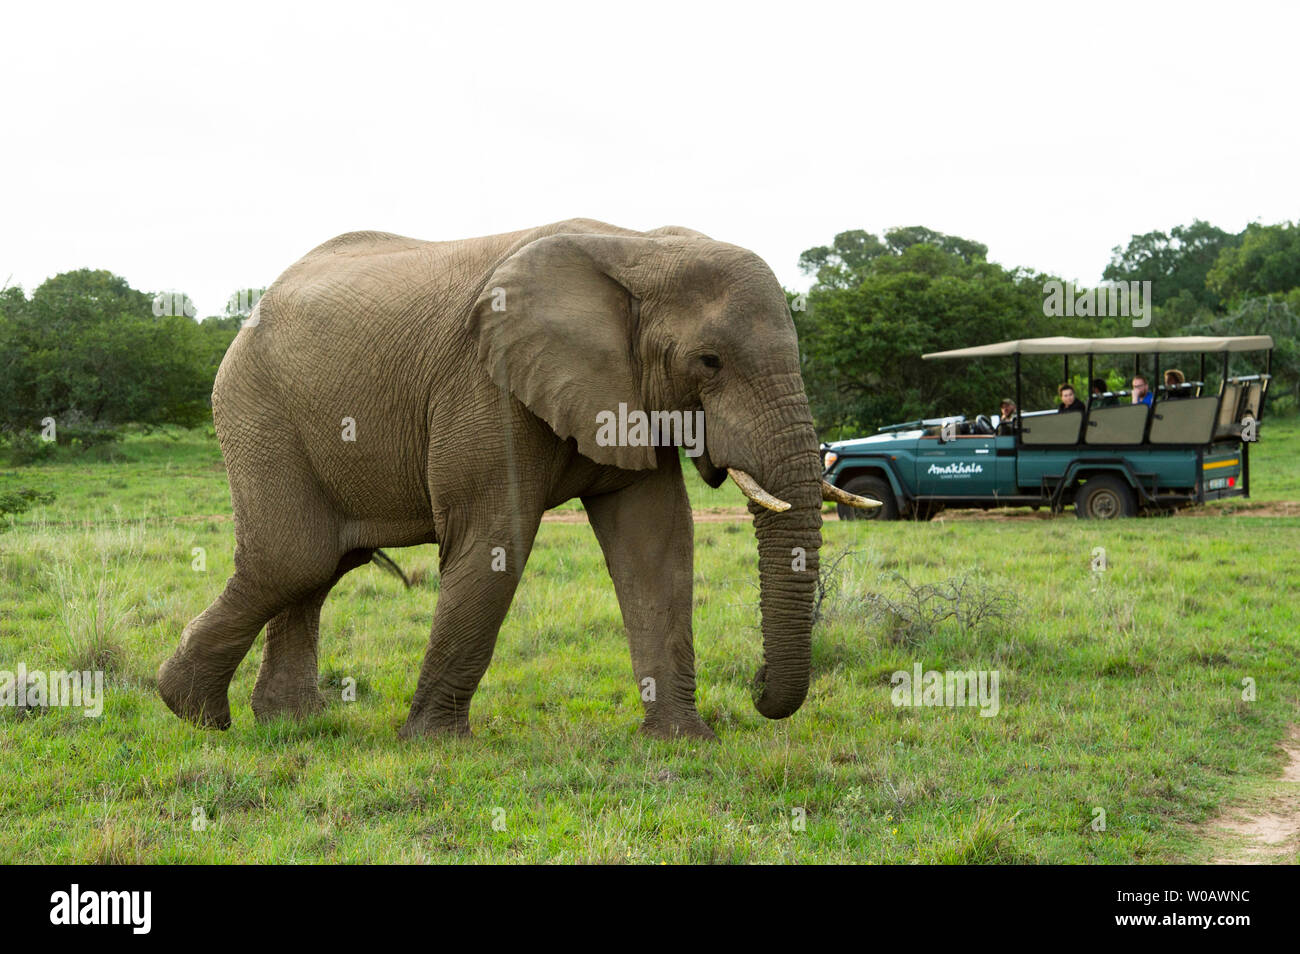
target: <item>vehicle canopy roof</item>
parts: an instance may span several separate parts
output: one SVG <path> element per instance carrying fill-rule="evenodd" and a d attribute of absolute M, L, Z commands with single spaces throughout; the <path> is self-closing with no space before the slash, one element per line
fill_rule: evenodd
<path fill-rule="evenodd" d="M 1275 346 L 1272 337 L 1267 335 L 1218 337 L 1214 336 L 1081 338 L 1063 336 L 1013 340 L 998 343 L 925 354 L 924 360 L 996 357 L 1016 355 L 1080 355 L 1113 354 L 1216 353 L 1270 350 Z"/>

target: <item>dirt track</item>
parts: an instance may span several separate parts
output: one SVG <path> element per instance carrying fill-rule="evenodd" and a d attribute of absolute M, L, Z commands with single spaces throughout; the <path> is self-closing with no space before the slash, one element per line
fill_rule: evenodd
<path fill-rule="evenodd" d="M 1195 507 L 1176 512 L 1175 516 L 1182 518 L 1247 517 L 1289 517 L 1300 516 L 1300 501 L 1276 501 L 1256 504 L 1248 502 L 1219 506 Z M 933 522 L 1019 522 L 1054 519 L 1046 508 L 1035 511 L 1024 508 L 1004 508 L 995 510 L 947 510 L 935 517 Z M 693 511 L 694 522 L 699 523 L 749 521 L 751 516 L 746 508 L 713 508 Z M 543 517 L 543 522 L 572 524 L 588 522 L 584 511 L 577 510 L 547 512 Z M 835 512 L 828 511 L 823 515 L 826 521 L 838 521 Z M 1072 511 L 1068 510 L 1059 517 L 1073 517 Z"/>
<path fill-rule="evenodd" d="M 1292 725 L 1288 740 L 1282 746 L 1286 761 L 1281 774 L 1246 804 L 1229 807 L 1204 827 L 1203 831 L 1216 846 L 1214 864 L 1256 864 L 1283 863 L 1294 859 L 1300 844 L 1300 725 Z"/>
<path fill-rule="evenodd" d="M 1274 501 L 1256 504 L 1249 502 L 1218 506 L 1195 507 L 1175 513 L 1180 518 L 1245 517 L 1300 517 L 1300 501 Z M 1047 510 L 1032 511 L 1026 508 L 1005 508 L 994 510 L 947 510 L 935 517 L 933 522 L 1018 522 L 1054 519 Z M 142 520 L 127 518 L 112 518 L 89 521 L 46 521 L 41 524 L 50 527 L 71 526 L 90 528 L 99 526 L 141 523 L 159 525 L 171 523 L 228 522 L 234 520 L 231 513 L 220 514 L 147 517 Z M 748 522 L 752 517 L 746 508 L 738 507 L 693 510 L 693 518 L 696 523 Z M 542 523 L 583 524 L 588 522 L 585 510 L 554 510 L 543 515 Z M 826 511 L 823 516 L 826 521 L 835 522 L 839 519 L 834 511 Z M 1072 512 L 1067 510 L 1060 517 L 1072 517 Z"/>
<path fill-rule="evenodd" d="M 1172 515 L 1181 518 L 1248 517 L 1287 517 L 1300 516 L 1300 501 L 1279 501 L 1256 503 L 1246 501 L 1214 506 L 1192 507 L 1177 511 Z M 1035 512 L 1024 508 L 1007 508 L 987 511 L 977 510 L 962 510 L 944 511 L 936 517 L 935 521 L 974 521 L 989 520 L 998 521 L 1043 520 L 1052 519 L 1052 514 L 1045 508 Z M 1065 511 L 1061 516 L 1072 516 L 1072 508 Z"/>

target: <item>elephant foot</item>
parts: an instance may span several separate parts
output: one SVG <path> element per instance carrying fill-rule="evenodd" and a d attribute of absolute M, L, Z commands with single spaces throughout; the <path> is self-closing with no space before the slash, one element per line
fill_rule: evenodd
<path fill-rule="evenodd" d="M 692 738 L 710 741 L 717 741 L 717 737 L 713 730 L 696 714 L 665 720 L 653 720 L 648 719 L 643 722 L 640 730 L 642 734 L 653 738 L 670 740 L 685 738 Z"/>
<path fill-rule="evenodd" d="M 258 723 L 266 723 L 281 717 L 297 720 L 303 720 L 319 713 L 326 708 L 326 699 L 314 684 L 293 687 L 265 686 L 258 682 L 250 702 Z"/>
<path fill-rule="evenodd" d="M 460 713 L 433 713 L 426 710 L 412 710 L 398 734 L 399 738 L 406 739 L 441 736 L 458 736 L 467 737 L 471 736 L 468 720 L 468 712 Z"/>
<path fill-rule="evenodd" d="M 227 692 L 230 677 L 219 673 L 213 667 L 200 665 L 190 656 L 179 650 L 160 666 L 157 676 L 158 691 L 166 705 L 178 716 L 198 726 L 205 728 L 228 729 L 231 721 Z"/>

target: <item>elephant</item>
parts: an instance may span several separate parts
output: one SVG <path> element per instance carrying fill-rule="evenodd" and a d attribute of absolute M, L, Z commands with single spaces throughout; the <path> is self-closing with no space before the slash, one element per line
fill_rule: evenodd
<path fill-rule="evenodd" d="M 692 619 L 693 523 L 677 444 L 636 433 L 600 441 L 597 420 L 613 412 L 702 413 L 706 435 L 690 461 L 715 489 L 731 476 L 748 497 L 757 541 L 763 657 L 752 691 L 756 710 L 772 720 L 792 715 L 809 691 L 814 596 L 826 485 L 800 367 L 795 329 L 784 290 L 756 254 L 677 226 L 640 232 L 582 218 L 541 227 L 460 241 L 423 241 L 383 232 L 344 233 L 309 252 L 267 288 L 218 367 L 212 397 L 214 423 L 229 477 L 236 543 L 233 574 L 216 600 L 184 628 L 178 647 L 157 672 L 158 693 L 176 715 L 204 727 L 229 727 L 228 686 L 238 666 L 264 625 L 267 639 L 251 702 L 258 721 L 319 712 L 317 649 L 321 606 L 334 583 L 385 548 L 437 543 L 441 584 L 431 634 L 401 737 L 469 733 L 469 703 L 485 671 L 545 510 L 579 497 L 612 577 L 645 712 L 640 731 L 658 738 L 715 737 L 697 711 Z"/>

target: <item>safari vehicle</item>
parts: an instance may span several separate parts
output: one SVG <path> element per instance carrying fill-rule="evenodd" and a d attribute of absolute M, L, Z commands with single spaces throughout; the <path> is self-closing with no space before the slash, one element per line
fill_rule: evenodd
<path fill-rule="evenodd" d="M 1153 384 L 1161 380 L 1161 356 L 1200 354 L 1200 376 L 1176 390 L 1153 388 L 1153 404 L 1133 403 L 1127 390 L 1094 395 L 1081 412 L 1034 411 L 1003 422 L 981 414 L 970 422 L 963 416 L 938 417 L 884 427 L 874 436 L 822 445 L 824 480 L 848 492 L 881 500 L 884 506 L 866 511 L 838 505 L 839 519 L 929 519 L 944 508 L 1048 507 L 1055 514 L 1072 505 L 1079 518 L 1105 519 L 1164 512 L 1219 498 L 1250 495 L 1249 446 L 1257 436 L 1269 383 L 1272 341 L 1270 336 L 1089 339 L 1062 337 L 1017 340 L 923 355 L 924 360 L 1014 358 L 1016 408 L 1021 404 L 1021 355 L 1062 355 L 1065 381 L 1070 381 L 1070 359 L 1087 357 L 1087 381 L 1092 382 L 1094 355 L 1134 354 L 1134 374 L 1143 374 L 1143 356 L 1154 356 Z M 1230 377 L 1230 354 L 1264 351 L 1263 372 Z M 1206 388 L 1206 358 L 1222 356 L 1216 393 Z"/>

